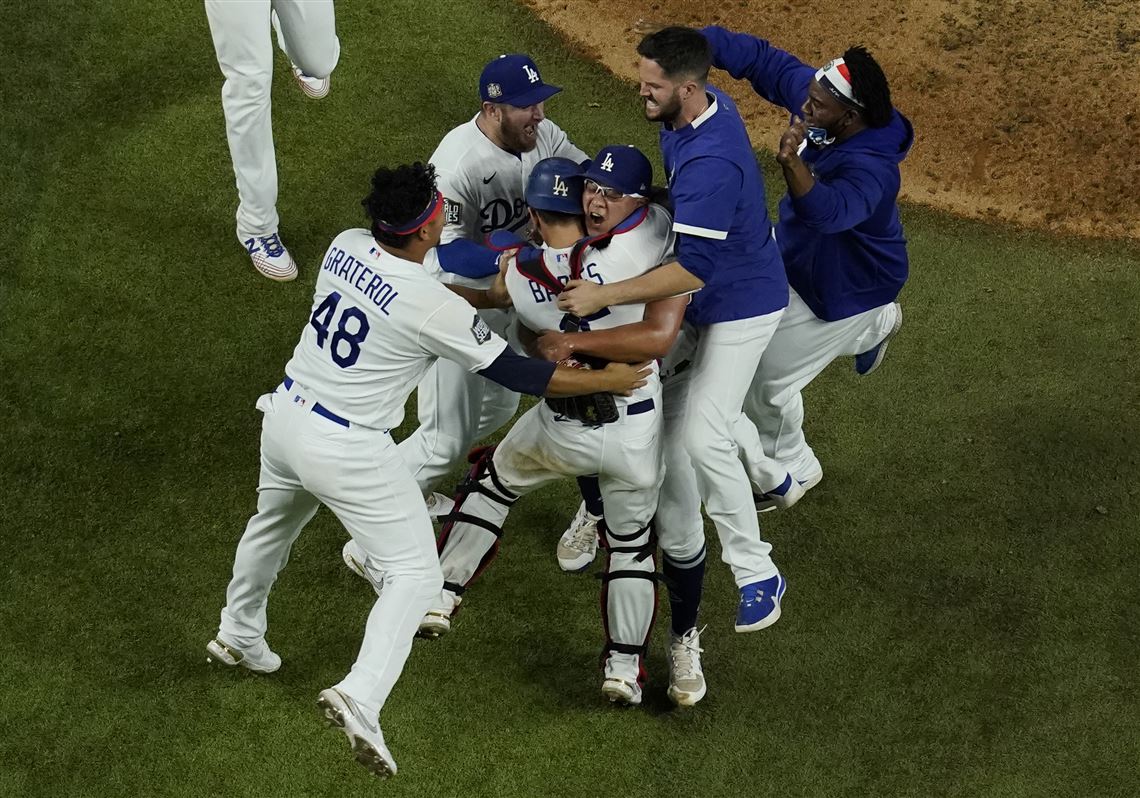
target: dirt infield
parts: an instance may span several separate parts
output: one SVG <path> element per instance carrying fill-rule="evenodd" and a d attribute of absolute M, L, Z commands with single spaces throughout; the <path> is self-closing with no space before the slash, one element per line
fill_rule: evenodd
<path fill-rule="evenodd" d="M 800 4 L 731 2 L 719 7 L 689 0 L 636 3 L 629 0 L 525 0 L 574 45 L 622 77 L 635 78 L 635 23 L 641 18 L 688 25 L 719 24 L 767 38 L 806 61 L 818 65 L 858 42 L 874 51 L 890 79 L 895 105 L 910 117 L 916 129 L 916 146 L 903 166 L 903 193 L 906 198 L 972 217 L 1005 221 L 1082 235 L 1140 237 L 1140 81 L 1131 74 L 1140 58 L 1140 21 L 1134 0 L 912 0 L 875 4 L 854 4 L 823 0 Z M 738 99 L 756 145 L 773 150 L 788 117 L 755 97 L 748 85 L 719 72 L 712 78 Z"/>

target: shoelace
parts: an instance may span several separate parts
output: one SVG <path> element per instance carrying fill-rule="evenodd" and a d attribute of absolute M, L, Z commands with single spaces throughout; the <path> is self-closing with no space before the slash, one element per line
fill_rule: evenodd
<path fill-rule="evenodd" d="M 567 547 L 585 553 L 593 551 L 596 545 L 597 531 L 597 522 L 592 519 L 588 515 L 584 514 L 575 518 L 570 539 L 566 542 Z"/>
<path fill-rule="evenodd" d="M 265 236 L 261 238 L 260 242 L 265 251 L 266 255 L 270 257 L 279 257 L 284 254 L 285 250 L 277 233 L 269 236 Z"/>
<path fill-rule="evenodd" d="M 694 634 L 690 633 L 670 642 L 670 656 L 672 667 L 677 679 L 690 678 L 696 676 L 695 660 L 704 650 L 692 641 L 699 640 L 699 636 L 707 628 L 707 624 Z"/>

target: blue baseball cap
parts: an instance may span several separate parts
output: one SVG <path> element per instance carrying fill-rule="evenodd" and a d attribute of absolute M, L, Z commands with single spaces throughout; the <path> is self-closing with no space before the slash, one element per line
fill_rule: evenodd
<path fill-rule="evenodd" d="M 652 165 L 646 156 L 637 148 L 631 145 L 607 145 L 600 150 L 595 158 L 584 163 L 584 178 L 617 190 L 627 195 L 646 196 L 652 183 L 653 175 Z"/>
<path fill-rule="evenodd" d="M 580 167 L 575 161 L 562 157 L 552 157 L 541 160 L 536 164 L 528 178 L 525 193 L 525 201 L 530 208 L 577 215 L 582 213 L 583 182 Z"/>
<path fill-rule="evenodd" d="M 484 67 L 480 79 L 480 96 L 483 101 L 508 104 L 517 107 L 524 108 L 544 101 L 561 91 L 561 87 L 545 84 L 534 62 L 529 56 L 522 54 L 506 54 L 494 59 Z"/>

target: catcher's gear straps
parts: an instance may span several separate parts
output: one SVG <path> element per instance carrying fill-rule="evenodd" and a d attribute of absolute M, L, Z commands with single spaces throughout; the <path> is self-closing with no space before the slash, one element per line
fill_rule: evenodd
<path fill-rule="evenodd" d="M 636 210 L 616 225 L 611 231 L 595 236 L 587 236 L 578 241 L 572 249 L 570 259 L 571 279 L 581 279 L 582 271 L 582 254 L 587 247 L 605 248 L 614 235 L 626 232 L 639 225 L 648 216 L 648 206 Z M 556 295 L 561 293 L 566 286 L 548 270 L 545 264 L 542 250 L 537 250 L 537 257 L 524 259 L 520 257 L 516 259 L 516 268 L 522 276 L 541 285 Z"/>
<path fill-rule="evenodd" d="M 608 529 L 603 519 L 599 526 L 600 539 L 608 555 L 624 553 L 635 554 L 634 561 L 640 563 L 650 558 L 648 571 L 630 570 L 608 571 L 596 575 L 603 583 L 603 620 L 605 624 L 607 639 L 602 652 L 603 661 L 609 652 L 645 656 L 647 651 L 648 633 L 644 642 L 639 645 L 614 642 L 610 635 L 604 606 L 605 596 L 605 585 L 617 579 L 633 578 L 644 579 L 654 583 L 660 581 L 661 575 L 653 570 L 655 564 L 653 559 L 656 552 L 657 542 L 655 531 L 652 523 L 629 535 L 619 535 Z M 654 596 L 654 607 L 652 615 L 656 614 L 656 596 Z M 633 545 L 614 545 L 613 542 Z M 634 542 L 644 538 L 639 544 Z"/>
<path fill-rule="evenodd" d="M 518 500 L 517 496 L 503 486 L 493 465 L 493 457 L 496 447 L 493 445 L 470 450 L 467 460 L 473 465 L 467 474 L 457 487 L 453 510 L 441 519 L 443 523 L 437 542 L 437 551 L 442 554 L 454 525 L 461 522 L 470 524 L 491 532 L 496 538 L 500 538 L 503 532 L 502 528 L 481 518 L 462 512 L 462 506 L 469 494 L 477 492 L 496 502 L 509 508 Z M 445 581 L 444 588 L 458 595 L 462 595 L 467 586 Z M 490 486 L 484 484 L 484 477 L 489 478 Z M 488 558 L 493 557 L 493 551 Z M 482 564 L 480 570 L 486 565 Z"/>

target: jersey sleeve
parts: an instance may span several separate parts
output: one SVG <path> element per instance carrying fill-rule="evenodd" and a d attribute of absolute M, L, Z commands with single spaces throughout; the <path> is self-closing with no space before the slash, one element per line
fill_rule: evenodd
<path fill-rule="evenodd" d="M 790 54 L 773 46 L 766 40 L 747 34 L 731 32 L 721 27 L 709 26 L 701 31 L 710 44 L 713 55 L 713 65 L 726 71 L 737 79 L 747 79 L 759 95 L 770 102 L 788 109 L 792 114 L 798 114 L 807 96 L 807 91 L 816 71 Z"/>
<path fill-rule="evenodd" d="M 542 124 L 546 128 L 544 132 L 547 139 L 546 149 L 549 153 L 546 157 L 564 157 L 580 164 L 590 157 L 570 141 L 568 136 L 560 127 L 547 118 Z"/>
<path fill-rule="evenodd" d="M 507 347 L 507 342 L 494 333 L 471 305 L 456 297 L 443 302 L 425 318 L 418 331 L 417 342 L 425 352 L 458 363 L 471 373 L 487 368 Z"/>
<path fill-rule="evenodd" d="M 824 180 L 817 179 L 811 189 L 801 197 L 791 197 L 791 202 L 800 221 L 807 227 L 828 234 L 832 234 L 848 230 L 865 221 L 872 215 L 884 195 L 884 188 L 881 176 L 870 169 L 853 168 L 844 170 L 837 175 Z"/>
<path fill-rule="evenodd" d="M 674 221 L 673 230 L 678 233 L 718 240 L 726 239 L 743 189 L 743 177 L 738 166 L 726 159 L 713 156 L 705 156 L 688 161 L 674 178 L 671 188 Z"/>

